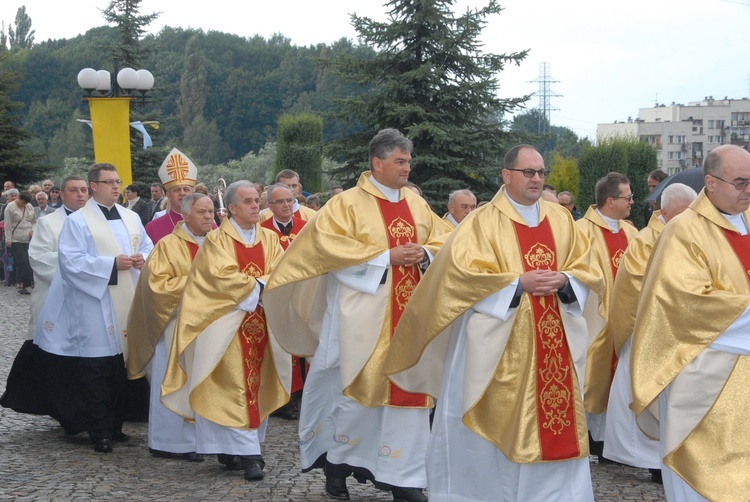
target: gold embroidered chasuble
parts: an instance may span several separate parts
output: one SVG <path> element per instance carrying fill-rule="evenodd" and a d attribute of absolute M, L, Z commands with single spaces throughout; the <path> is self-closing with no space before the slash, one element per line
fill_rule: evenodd
<path fill-rule="evenodd" d="M 750 357 L 710 349 L 709 345 L 735 321 L 750 304 L 748 273 L 728 241 L 725 230 L 739 235 L 702 192 L 687 210 L 670 221 L 659 238 L 646 271 L 633 334 L 631 367 L 634 401 L 633 406 L 644 432 L 658 437 L 658 425 L 649 420 L 650 410 L 666 387 L 670 386 L 668 403 L 669 410 L 679 410 L 669 422 L 665 437 L 661 438 L 666 454 L 663 461 L 703 496 L 710 500 L 734 501 L 746 500 L 750 489 L 750 434 L 745 421 L 749 405 Z M 745 221 L 750 221 L 750 211 L 745 211 Z"/>
<path fill-rule="evenodd" d="M 307 357 L 314 356 L 324 316 L 328 308 L 338 309 L 342 383 L 344 394 L 366 406 L 385 406 L 390 402 L 389 381 L 382 373 L 382 364 L 390 344 L 391 332 L 391 304 L 392 274 L 389 269 L 384 287 L 379 287 L 374 296 L 357 291 L 342 284 L 337 304 L 329 306 L 326 299 L 329 272 L 362 264 L 361 274 L 374 273 L 365 263 L 389 250 L 387 231 L 377 200 L 388 200 L 370 180 L 369 170 L 360 176 L 356 189 L 347 191 L 330 199 L 313 220 L 309 221 L 286 252 L 270 278 L 263 299 L 270 327 L 285 350 L 292 354 Z M 406 200 L 415 224 L 417 242 L 435 255 L 452 228 L 441 220 L 423 199 L 407 189 L 401 188 L 400 201 Z"/>
<path fill-rule="evenodd" d="M 183 228 L 184 222 L 179 222 L 172 233 L 159 241 L 154 247 L 142 269 L 136 288 L 128 319 L 128 334 L 129 356 L 127 364 L 129 379 L 135 379 L 145 376 L 145 371 L 153 356 L 156 345 L 176 311 L 182 297 L 188 273 L 192 264 L 194 254 L 199 246 Z"/>
<path fill-rule="evenodd" d="M 619 353 L 620 349 L 633 332 L 637 308 L 646 267 L 651 253 L 657 239 L 665 225 L 659 217 L 661 212 L 657 210 L 653 212 L 647 227 L 643 228 L 630 242 L 620 264 L 618 273 L 614 283 L 608 321 L 606 328 L 606 337 L 613 340 L 615 350 Z"/>
<path fill-rule="evenodd" d="M 606 324 L 610 310 L 614 281 L 613 267 L 619 267 L 624 250 L 615 256 L 611 256 L 603 232 L 611 233 L 611 229 L 596 211 L 596 206 L 591 205 L 583 218 L 577 221 L 578 228 L 582 230 L 591 243 L 591 266 L 600 269 L 605 282 L 605 290 L 596 309 L 604 322 L 597 330 L 593 323 L 589 332 L 591 337 L 588 350 L 584 386 L 584 401 L 587 412 L 597 414 L 606 411 L 610 388 L 614 373 L 613 360 L 614 343 L 606 329 Z M 620 220 L 619 225 L 619 231 L 624 232 L 628 241 L 632 240 L 639 231 L 633 226 Z M 586 309 L 594 307 L 588 304 Z"/>
<path fill-rule="evenodd" d="M 404 313 L 393 339 L 384 370 L 397 385 L 411 392 L 425 392 L 438 398 L 447 347 L 452 330 L 465 330 L 468 337 L 463 405 L 463 423 L 474 432 L 494 444 L 511 461 L 519 463 L 542 462 L 541 429 L 549 420 L 539 420 L 537 383 L 538 371 L 536 355 L 534 318 L 528 294 L 524 293 L 517 309 L 504 321 L 470 310 L 476 303 L 509 285 L 524 272 L 524 263 L 514 225 L 527 225 L 508 200 L 501 189 L 491 203 L 472 212 L 452 234 L 414 294 Z M 547 219 L 554 239 L 557 270 L 568 273 L 588 287 L 594 299 L 603 292 L 603 279 L 589 271 L 589 244 L 587 238 L 576 228 L 569 212 L 560 206 L 540 200 L 540 221 Z M 576 434 L 580 458 L 588 454 L 587 435 L 580 376 L 585 360 L 588 337 L 585 319 L 569 315 L 561 304 L 559 310 L 575 371 L 572 376 Z"/>
<path fill-rule="evenodd" d="M 255 242 L 247 245 L 227 218 L 219 228 L 209 233 L 196 257 L 186 283 L 161 393 L 163 405 L 191 420 L 196 414 L 224 426 L 242 429 L 257 428 L 250 420 L 251 415 L 262 420 L 289 400 L 289 388 L 291 384 L 291 357 L 280 348 L 270 332 L 263 354 L 248 355 L 243 352 L 244 321 L 249 313 L 235 308 L 256 288 L 256 277 L 267 279 L 283 252 L 276 234 L 255 224 Z M 262 247 L 263 271 L 251 263 L 243 270 L 239 264 L 238 248 Z M 259 375 L 260 381 L 257 399 L 249 393 Z M 247 376 L 246 365 L 252 365 L 251 376 Z M 260 368 L 257 368 L 257 356 L 261 356 Z"/>

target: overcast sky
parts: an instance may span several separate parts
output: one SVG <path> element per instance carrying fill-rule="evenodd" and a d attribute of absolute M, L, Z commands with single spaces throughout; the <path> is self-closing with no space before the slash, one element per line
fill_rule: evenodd
<path fill-rule="evenodd" d="M 491 17 L 483 36 L 486 52 L 501 53 L 532 49 L 522 66 L 508 69 L 499 75 L 501 97 L 536 93 L 540 62 L 550 62 L 550 75 L 560 82 L 552 84 L 551 90 L 561 96 L 552 99 L 552 124 L 569 127 L 580 135 L 594 137 L 597 124 L 637 117 L 639 107 L 652 107 L 656 101 L 667 104 L 702 100 L 705 96 L 739 98 L 750 96 L 750 0 L 631 0 L 627 2 L 592 0 L 501 0 L 502 14 Z M 384 0 L 334 1 L 285 0 L 261 1 L 212 0 L 207 2 L 189 2 L 174 0 L 142 0 L 141 13 L 160 11 L 162 15 L 150 26 L 153 33 L 165 26 L 214 30 L 246 36 L 281 33 L 299 45 L 334 41 L 342 37 L 354 39 L 356 35 L 350 23 L 349 13 L 385 20 Z M 100 11 L 109 4 L 109 0 L 3 0 L 0 5 L 0 18 L 5 24 L 14 23 L 17 8 L 25 4 L 38 42 L 49 39 L 71 38 L 105 22 Z M 486 4 L 477 0 L 456 0 L 454 9 L 459 12 Z M 528 104 L 529 108 L 539 106 L 536 95 Z M 71 70 L 71 79 L 75 79 L 77 70 Z"/>

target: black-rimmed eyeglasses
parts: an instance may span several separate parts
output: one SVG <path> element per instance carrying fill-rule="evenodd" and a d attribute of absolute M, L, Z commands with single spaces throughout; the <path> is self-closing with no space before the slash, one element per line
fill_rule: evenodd
<path fill-rule="evenodd" d="M 533 178 L 535 174 L 539 176 L 542 180 L 543 179 L 550 175 L 551 170 L 544 170 L 522 169 L 506 168 L 507 170 L 512 171 L 522 172 L 526 178 Z"/>

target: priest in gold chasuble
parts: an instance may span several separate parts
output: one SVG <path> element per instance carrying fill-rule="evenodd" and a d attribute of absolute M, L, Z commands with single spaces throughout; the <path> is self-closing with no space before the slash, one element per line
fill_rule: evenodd
<path fill-rule="evenodd" d="M 641 230 L 630 243 L 622 259 L 615 282 L 607 327 L 608 337 L 613 340 L 618 357 L 618 362 L 609 396 L 603 454 L 605 458 L 636 467 L 647 468 L 651 471 L 654 482 L 661 482 L 660 466 L 661 462 L 659 442 L 645 436 L 636 425 L 635 416 L 630 407 L 633 398 L 630 382 L 630 367 L 631 335 L 635 322 L 636 312 L 645 270 L 655 242 L 668 221 L 684 211 L 697 196 L 693 189 L 681 183 L 675 183 L 665 188 L 661 196 L 661 210 L 653 212 L 647 227 Z"/>
<path fill-rule="evenodd" d="M 587 299 L 602 294 L 603 280 L 589 271 L 589 244 L 565 208 L 540 199 L 546 173 L 541 155 L 531 145 L 520 145 L 507 152 L 502 173 L 505 184 L 490 203 L 472 212 L 453 232 L 415 292 L 394 335 L 384 370 L 396 385 L 409 392 L 424 392 L 438 399 L 426 462 L 430 501 L 478 500 L 487 501 L 593 500 L 583 403 L 582 381 L 588 337 L 586 321 L 580 316 Z"/>
<path fill-rule="evenodd" d="M 639 232 L 634 226 L 624 220 L 629 217 L 633 201 L 633 195 L 628 178 L 620 173 L 612 172 L 598 181 L 595 188 L 596 205 L 591 206 L 582 219 L 575 222 L 591 242 L 591 258 L 593 265 L 601 269 L 605 282 L 605 291 L 598 305 L 590 304 L 586 306 L 586 316 L 590 310 L 596 309 L 605 324 L 590 327 L 591 338 L 588 351 L 584 387 L 584 401 L 587 413 L 588 428 L 595 443 L 592 447 L 592 453 L 601 457 L 606 421 L 606 411 L 611 383 L 617 363 L 617 358 L 613 341 L 608 336 L 605 326 L 611 303 L 611 294 L 618 269 L 629 242 Z"/>
<path fill-rule="evenodd" d="M 426 263 L 437 251 L 452 228 L 441 221 L 424 200 L 405 187 L 408 182 L 412 145 L 399 131 L 388 129 L 379 132 L 370 143 L 371 172 L 362 173 L 356 187 L 332 198 L 305 227 L 285 253 L 269 282 L 263 298 L 271 329 L 288 353 L 306 357 L 314 355 L 304 389 L 299 431 L 303 471 L 325 466 L 327 495 L 340 499 L 347 498 L 346 477 L 353 473 L 360 479 L 369 479 L 393 491 L 394 497 L 412 501 L 426 500 L 420 489 L 426 487 L 424 460 L 429 432 L 429 409 L 433 404 L 428 396 L 403 392 L 383 375 L 382 366 L 395 327 L 421 275 L 420 263 Z"/>
<path fill-rule="evenodd" d="M 148 441 L 149 450 L 155 456 L 199 461 L 203 459 L 196 454 L 195 425 L 162 405 L 160 399 L 162 382 L 166 369 L 179 304 L 182 298 L 188 274 L 200 246 L 213 225 L 214 209 L 212 200 L 204 194 L 190 194 L 183 198 L 181 212 L 183 220 L 178 222 L 171 234 L 161 239 L 155 246 L 143 268 L 137 285 L 128 319 L 129 346 L 128 377 L 133 380 L 147 375 L 150 383 L 150 399 Z"/>
<path fill-rule="evenodd" d="M 662 472 L 668 501 L 746 501 L 750 490 L 750 435 L 747 425 L 747 411 L 750 406 L 748 383 L 750 379 L 750 236 L 748 229 L 750 218 L 750 153 L 735 145 L 723 145 L 711 151 L 704 160 L 705 188 L 687 210 L 669 222 L 656 243 L 645 276 L 633 333 L 631 369 L 634 402 L 633 407 L 642 430 L 651 437 L 659 437 L 662 445 Z"/>
<path fill-rule="evenodd" d="M 173 411 L 196 422 L 196 451 L 200 454 L 219 454 L 219 460 L 231 469 L 245 469 L 245 479 L 252 481 L 264 478 L 260 444 L 264 438 L 266 417 L 288 401 L 291 381 L 291 357 L 280 348 L 267 328 L 264 309 L 259 303 L 261 285 L 273 269 L 283 252 L 276 234 L 260 227 L 258 221 L 259 195 L 250 181 L 238 181 L 229 186 L 226 193 L 227 207 L 230 215 L 218 229 L 209 233 L 196 256 L 186 283 L 161 391 L 162 403 Z"/>

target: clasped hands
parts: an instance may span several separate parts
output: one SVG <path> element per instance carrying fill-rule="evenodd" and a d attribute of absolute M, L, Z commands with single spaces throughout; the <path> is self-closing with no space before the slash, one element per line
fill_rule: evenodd
<path fill-rule="evenodd" d="M 390 249 L 390 263 L 394 266 L 412 266 L 421 263 L 425 258 L 425 252 L 421 245 L 409 242 Z"/>
<path fill-rule="evenodd" d="M 520 275 L 519 280 L 523 291 L 531 294 L 534 296 L 547 296 L 556 293 L 565 286 L 568 279 L 566 275 L 560 272 L 548 270 L 531 270 Z"/>
<path fill-rule="evenodd" d="M 141 269 L 145 261 L 141 253 L 128 256 L 123 254 L 116 256 L 116 266 L 117 270 L 129 270 L 132 268 Z"/>

